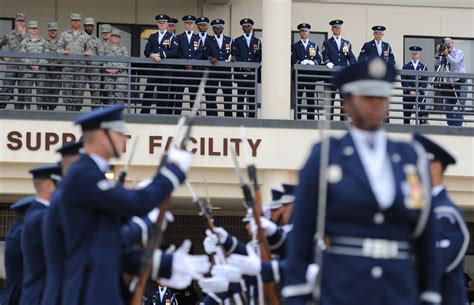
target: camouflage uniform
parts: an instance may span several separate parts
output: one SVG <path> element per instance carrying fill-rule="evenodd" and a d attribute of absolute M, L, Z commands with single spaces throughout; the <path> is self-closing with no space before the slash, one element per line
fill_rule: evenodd
<path fill-rule="evenodd" d="M 89 82 L 90 95 L 94 97 L 100 97 L 100 91 L 96 90 L 101 88 L 101 77 L 99 74 L 101 73 L 101 69 L 94 66 L 102 66 L 102 62 L 98 61 L 88 61 L 87 64 L 95 67 L 87 68 L 86 72 L 93 75 L 87 75 L 86 78 Z M 104 45 L 100 39 L 94 36 L 89 36 L 89 40 L 87 44 L 87 50 L 91 52 L 91 56 L 92 55 L 104 56 Z M 92 104 L 100 104 L 100 99 L 92 99 Z"/>
<path fill-rule="evenodd" d="M 85 61 L 68 61 L 64 63 L 67 65 L 63 68 L 63 72 L 68 73 L 76 73 L 74 74 L 63 74 L 61 79 L 69 82 L 63 82 L 63 89 L 62 91 L 63 95 L 68 96 L 72 95 L 82 97 L 84 93 L 84 90 L 73 91 L 73 88 L 84 89 L 85 87 L 85 68 L 79 67 L 74 67 L 74 65 L 85 65 Z M 86 46 L 89 39 L 89 36 L 82 30 L 75 32 L 71 29 L 61 33 L 58 42 L 58 47 L 57 51 L 60 55 L 66 50 L 70 51 L 70 55 L 83 55 L 86 50 Z M 79 98 L 64 97 L 63 99 L 64 103 L 83 103 L 83 99 Z M 82 107 L 80 106 L 66 106 L 66 110 L 71 111 L 80 111 Z M 81 82 L 74 82 L 76 81 L 83 81 Z"/>
<path fill-rule="evenodd" d="M 53 87 L 60 88 L 62 84 L 60 80 L 62 75 L 59 72 L 63 71 L 61 67 L 57 67 L 48 66 L 46 71 L 53 72 L 46 77 L 52 81 L 47 82 L 47 87 Z M 57 104 L 59 99 L 60 89 L 48 89 L 46 91 L 49 97 L 46 98 L 47 102 L 50 103 L 49 110 L 53 110 L 57 107 L 51 104 Z M 50 53 L 57 53 L 58 45 L 58 38 L 54 39 L 54 40 L 49 37 L 46 40 L 46 47 Z M 49 64 L 60 64 L 60 61 L 49 60 Z M 48 24 L 48 29 L 50 28 L 52 23 Z"/>
<path fill-rule="evenodd" d="M 21 60 L 28 65 L 19 67 L 22 72 L 22 79 L 19 83 L 20 86 L 26 88 L 19 88 L 19 94 L 32 94 L 33 85 L 37 86 L 36 93 L 39 94 L 46 94 L 44 87 L 46 75 L 40 71 L 46 71 L 46 67 L 36 65 L 42 64 L 46 64 L 48 60 L 44 59 L 24 58 Z M 32 53 L 41 53 L 48 52 L 45 39 L 39 36 L 35 38 L 28 36 L 21 43 L 21 52 Z M 37 97 L 37 109 L 47 109 L 47 106 L 39 104 L 46 102 L 45 97 Z M 32 96 L 20 96 L 19 100 L 28 102 L 26 108 L 30 110 L 30 105 L 32 101 Z M 24 105 L 19 103 L 19 108 L 23 109 Z M 33 70 L 33 67 L 38 67 L 38 70 Z"/>
<path fill-rule="evenodd" d="M 103 86 L 106 91 L 107 97 L 112 98 L 107 102 L 110 104 L 121 104 L 125 103 L 125 99 L 126 95 L 128 77 L 127 76 L 127 63 L 123 62 L 106 62 L 104 65 L 106 69 L 118 69 L 118 72 L 114 74 L 108 72 L 103 81 L 108 83 Z M 118 45 L 114 45 L 111 43 L 106 45 L 105 52 L 105 56 L 128 56 L 127 48 L 119 44 Z"/>
<path fill-rule="evenodd" d="M 3 86 L 10 86 L 7 88 L 2 88 L 1 92 L 4 94 L 10 94 L 0 96 L 0 100 L 5 101 L 13 100 L 14 85 L 15 87 L 18 81 L 13 78 L 21 78 L 21 73 L 19 73 L 19 65 L 6 65 L 5 78 L 8 79 L 3 80 Z M 21 47 L 21 42 L 24 38 L 28 36 L 27 32 L 21 34 L 15 30 L 10 30 L 12 31 L 7 32 L 4 36 L 0 41 L 0 49 L 7 44 L 8 48 L 8 51 L 20 51 Z M 0 103 L 0 110 L 6 107 L 8 103 Z M 14 108 L 19 109 L 24 108 L 16 103 Z M 20 60 L 12 58 L 8 61 L 13 62 L 17 62 Z"/>

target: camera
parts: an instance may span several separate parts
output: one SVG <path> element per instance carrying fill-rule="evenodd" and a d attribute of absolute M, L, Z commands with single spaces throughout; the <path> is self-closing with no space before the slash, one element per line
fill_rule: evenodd
<path fill-rule="evenodd" d="M 441 40 L 441 44 L 439 46 L 439 55 L 443 55 L 443 54 L 446 50 L 447 49 L 448 49 L 445 43 L 445 39 L 444 38 Z"/>

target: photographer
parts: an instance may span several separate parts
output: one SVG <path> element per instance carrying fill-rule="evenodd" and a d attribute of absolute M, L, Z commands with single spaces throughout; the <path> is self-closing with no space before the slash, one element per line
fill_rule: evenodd
<path fill-rule="evenodd" d="M 453 91 L 447 91 L 441 92 L 441 95 L 445 97 L 444 102 L 444 109 L 446 112 L 448 126 L 462 126 L 463 122 L 463 114 L 466 102 L 467 92 L 467 88 L 466 83 L 467 79 L 463 78 L 446 78 L 446 81 L 450 83 L 450 86 L 445 88 L 453 89 Z M 450 38 L 445 38 L 442 44 L 437 46 L 437 50 L 436 65 L 445 65 L 448 69 L 447 71 L 454 73 L 465 73 L 466 71 L 464 65 L 464 54 L 461 50 L 454 48 L 454 41 Z"/>

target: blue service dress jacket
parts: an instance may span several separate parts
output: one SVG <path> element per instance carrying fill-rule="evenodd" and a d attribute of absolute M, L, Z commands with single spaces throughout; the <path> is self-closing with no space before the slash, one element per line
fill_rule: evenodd
<path fill-rule="evenodd" d="M 23 275 L 22 290 L 20 304 L 29 305 L 41 305 L 41 302 L 45 285 L 46 277 L 46 268 L 45 263 L 42 233 L 42 226 L 47 206 L 35 200 L 31 205 L 25 217 L 24 226 L 22 232 L 21 243 L 23 255 L 23 266 L 24 264 Z"/>
<path fill-rule="evenodd" d="M 467 298 L 464 279 L 464 265 L 463 261 L 469 244 L 469 231 L 460 210 L 450 199 L 444 187 L 438 194 L 433 197 L 434 211 L 437 220 L 438 226 L 437 248 L 441 256 L 440 272 L 442 272 L 442 284 L 441 289 L 443 305 L 458 305 L 467 303 Z"/>
<path fill-rule="evenodd" d="M 328 179 L 325 237 L 327 248 L 324 252 L 321 269 L 321 295 L 320 304 L 325 305 L 331 304 L 346 305 L 360 304 L 369 305 L 403 305 L 437 304 L 440 300 L 440 276 L 438 271 L 439 257 L 435 249 L 436 229 L 430 197 L 430 183 L 427 165 L 417 168 L 418 156 L 425 161 L 426 155 L 421 147 L 416 150 L 411 144 L 387 140 L 386 153 L 393 171 L 395 194 L 393 204 L 384 210 L 380 207 L 370 186 L 369 181 L 351 135 L 348 133 L 340 139 L 330 138 L 330 151 L 327 175 Z M 287 241 L 287 263 L 286 284 L 282 292 L 285 297 L 285 304 L 305 304 L 315 289 L 306 282 L 306 272 L 308 265 L 314 261 L 314 238 L 317 222 L 316 218 L 320 175 L 319 168 L 321 152 L 321 144 L 315 144 L 309 158 L 300 172 L 292 218 L 293 228 Z M 428 194 L 421 197 L 427 199 L 419 200 L 421 193 Z M 417 265 L 416 272 L 413 263 Z"/>
<path fill-rule="evenodd" d="M 23 275 L 23 256 L 21 248 L 21 237 L 24 221 L 23 217 L 20 217 L 14 220 L 5 238 L 5 251 L 4 256 L 5 264 L 6 280 L 0 292 L 0 304 L 11 305 L 18 305 L 20 300 L 21 291 Z"/>
<path fill-rule="evenodd" d="M 352 45 L 350 41 L 346 40 L 341 37 L 341 43 L 339 48 L 334 37 L 332 37 L 324 41 L 323 46 L 322 54 L 323 58 L 323 63 L 326 64 L 332 62 L 336 66 L 341 66 L 345 67 L 356 63 L 357 61 L 355 56 L 352 50 Z"/>
<path fill-rule="evenodd" d="M 198 34 L 192 34 L 190 41 L 188 41 L 188 37 L 186 32 L 180 34 L 175 37 L 178 48 L 178 58 L 182 59 L 195 60 L 199 60 L 203 59 L 203 48 L 200 43 L 200 38 Z"/>
<path fill-rule="evenodd" d="M 171 163 L 165 165 L 153 179 L 151 184 L 140 190 L 127 190 L 122 186 L 106 179 L 105 175 L 89 155 L 84 155 L 70 167 L 68 174 L 63 178 L 61 201 L 59 207 L 61 218 L 63 222 L 66 254 L 64 269 L 64 278 L 62 286 L 62 304 L 75 305 L 114 304 L 123 305 L 120 289 L 120 277 L 122 269 L 122 257 L 123 245 L 121 237 L 122 219 L 136 215 L 144 216 L 153 208 L 159 206 L 184 179 L 184 175 L 176 165 Z M 164 255 L 161 260 L 159 271 L 159 277 L 170 277 L 172 257 Z"/>
<path fill-rule="evenodd" d="M 308 41 L 306 48 L 301 40 L 291 46 L 291 64 L 301 64 L 301 62 L 305 60 L 309 60 L 315 63 L 315 65 L 321 65 L 321 58 L 319 50 L 319 47 L 316 42 Z"/>
<path fill-rule="evenodd" d="M 392 48 L 391 47 L 389 43 L 382 41 L 382 51 L 381 55 L 378 54 L 378 50 L 377 49 L 375 40 L 371 40 L 371 41 L 366 42 L 361 49 L 360 53 L 359 54 L 358 61 L 368 61 L 376 57 L 378 57 L 386 61 L 390 64 L 395 65 L 395 59 Z M 388 51 L 389 52 L 388 57 L 384 57 L 384 51 Z"/>
<path fill-rule="evenodd" d="M 420 82 L 418 84 L 418 94 L 423 95 L 424 95 L 424 90 L 419 90 L 427 87 L 427 83 L 428 77 L 424 76 L 417 76 L 401 75 L 402 85 L 405 88 L 411 88 L 409 89 L 404 89 L 404 94 L 409 94 L 410 91 L 416 91 L 417 86 L 416 82 L 417 78 Z M 411 61 L 407 63 L 401 68 L 404 70 L 423 71 L 427 71 L 427 69 L 426 65 L 420 62 L 418 64 L 416 68 L 415 70 L 415 68 L 412 62 L 413 61 Z"/>

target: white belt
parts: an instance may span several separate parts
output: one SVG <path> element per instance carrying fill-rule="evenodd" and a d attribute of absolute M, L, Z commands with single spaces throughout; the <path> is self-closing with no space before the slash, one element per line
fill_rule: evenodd
<path fill-rule="evenodd" d="M 410 248 L 410 242 L 368 238 L 346 237 L 330 237 L 330 244 L 327 250 L 328 253 L 357 256 L 367 257 L 375 259 L 411 259 Z"/>

